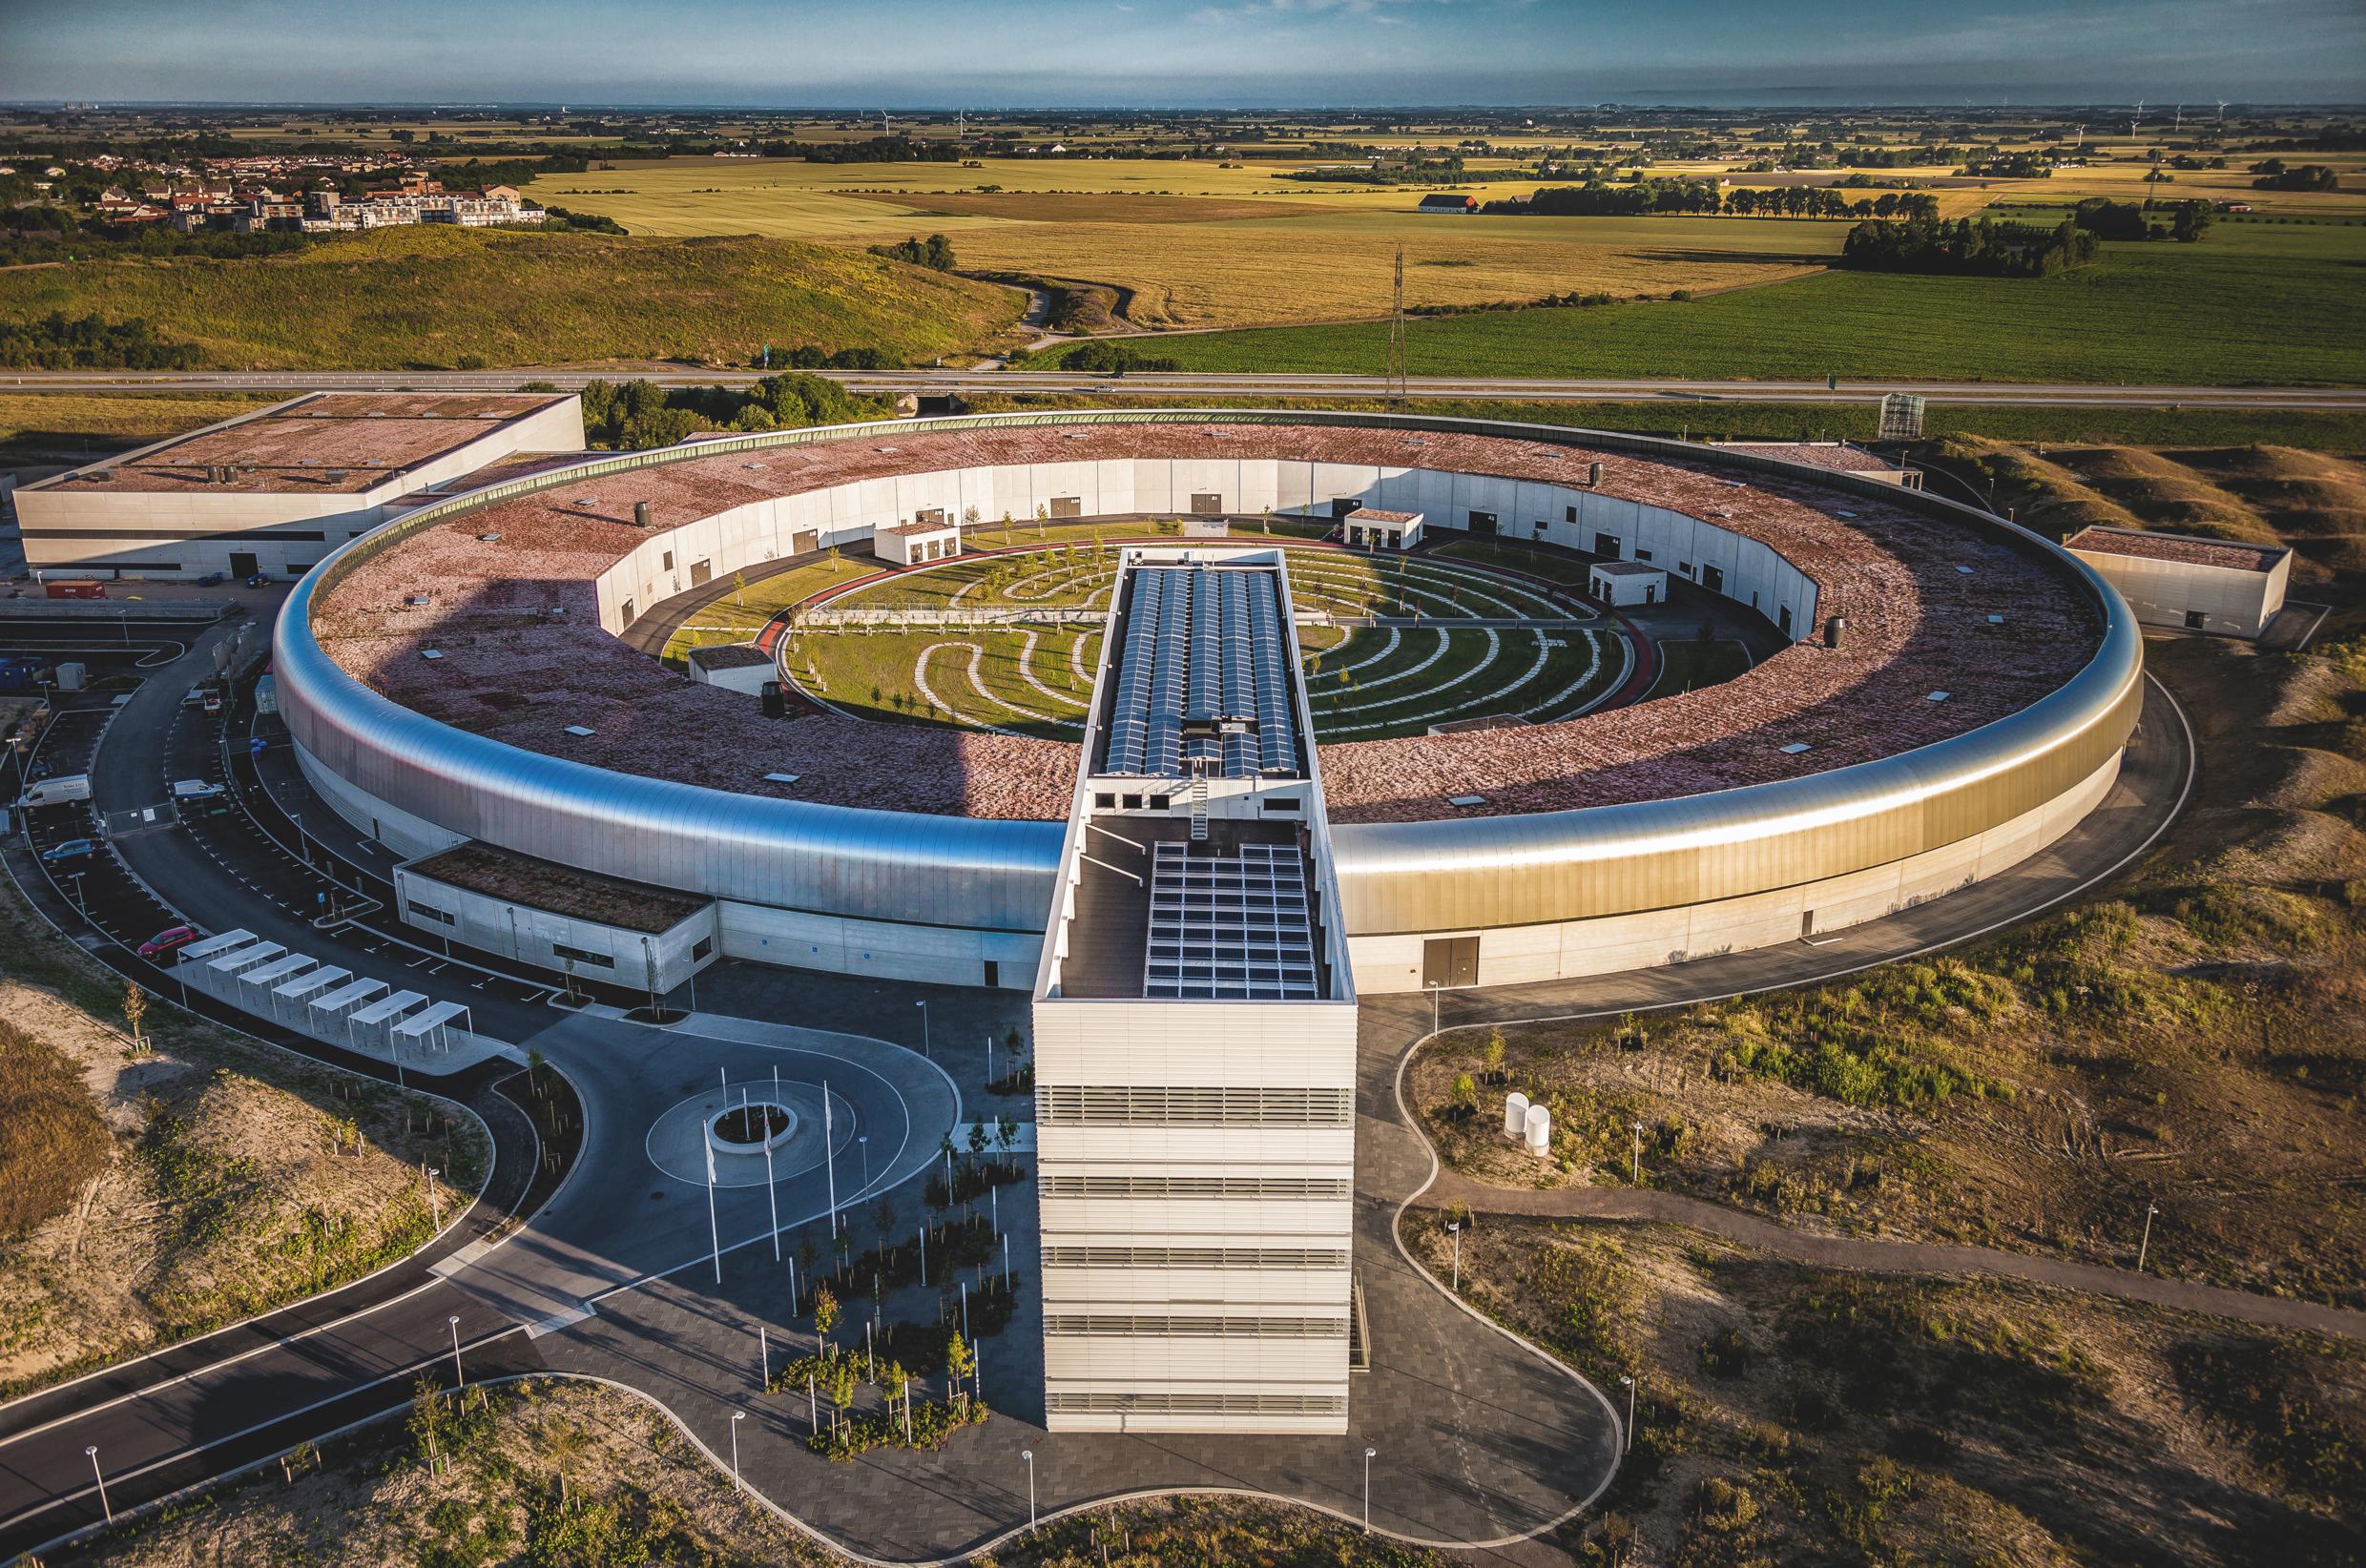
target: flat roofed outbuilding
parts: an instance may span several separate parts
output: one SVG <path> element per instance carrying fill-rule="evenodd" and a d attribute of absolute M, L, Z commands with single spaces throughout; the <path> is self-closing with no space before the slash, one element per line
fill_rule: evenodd
<path fill-rule="evenodd" d="M 1350 547 L 1404 550 L 1414 548 L 1422 542 L 1424 519 L 1421 512 L 1358 507 L 1341 520 L 1346 542 Z"/>
<path fill-rule="evenodd" d="M 2293 553 L 2287 548 L 2186 535 L 2096 526 L 2085 528 L 2065 542 L 2065 548 L 2092 567 L 2122 594 L 2142 624 L 2256 639 L 2282 609 Z"/>
<path fill-rule="evenodd" d="M 320 392 L 253 412 L 21 488 L 15 499 L 28 563 L 38 569 L 140 578 L 294 575 L 426 496 L 467 488 L 471 476 L 529 454 L 579 453 L 584 445 L 580 398 L 574 394 L 406 394 Z"/>
<path fill-rule="evenodd" d="M 1588 594 L 1598 602 L 1614 607 L 1645 606 L 1664 602 L 1667 597 L 1667 573 L 1660 568 L 1633 562 L 1616 561 L 1593 564 L 1588 569 Z"/>

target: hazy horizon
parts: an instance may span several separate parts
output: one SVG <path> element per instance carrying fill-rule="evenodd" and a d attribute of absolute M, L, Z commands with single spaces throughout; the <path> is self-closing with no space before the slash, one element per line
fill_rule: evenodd
<path fill-rule="evenodd" d="M 496 10 L 451 0 L 392 0 L 363 13 L 330 0 L 95 0 L 40 8 L 20 3 L 0 13 L 0 101 L 39 108 L 60 103 L 276 108 L 484 106 L 841 112 L 891 107 L 993 111 L 1576 108 L 1923 108 L 2244 102 L 2300 108 L 2358 102 L 2366 76 L 2366 9 L 2349 0 L 1990 0 L 1977 12 L 1883 0 L 1668 0 L 1645 10 L 1559 0 L 1033 0 L 1026 5 L 877 0 L 857 9 L 800 0 L 713 0 L 693 10 L 615 0 L 519 0 Z"/>

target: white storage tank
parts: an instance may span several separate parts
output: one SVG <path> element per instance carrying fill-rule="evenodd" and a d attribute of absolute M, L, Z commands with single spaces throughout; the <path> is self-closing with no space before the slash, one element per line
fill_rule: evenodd
<path fill-rule="evenodd" d="M 1531 1104 L 1526 1109 L 1525 1121 L 1525 1139 L 1529 1152 L 1540 1158 L 1546 1157 L 1549 1152 L 1551 1117 L 1548 1109 L 1541 1104 Z"/>
<path fill-rule="evenodd" d="M 1503 1131 L 1508 1137 L 1518 1139 L 1525 1135 L 1529 1105 L 1526 1097 L 1519 1091 L 1513 1091 L 1506 1096 Z"/>

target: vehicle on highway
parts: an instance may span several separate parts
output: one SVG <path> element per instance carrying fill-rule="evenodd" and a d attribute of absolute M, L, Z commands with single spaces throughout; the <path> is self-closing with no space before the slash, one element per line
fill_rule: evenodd
<path fill-rule="evenodd" d="M 185 779 L 173 782 L 171 790 L 173 797 L 177 800 L 209 799 L 222 794 L 226 792 L 221 785 L 196 779 Z"/>
<path fill-rule="evenodd" d="M 94 852 L 94 844 L 90 838 L 75 838 L 62 841 L 42 852 L 40 858 L 45 864 L 55 864 L 91 856 Z"/>
<path fill-rule="evenodd" d="M 198 934 L 193 926 L 181 924 L 166 928 L 137 946 L 136 953 L 142 959 L 155 959 L 169 953 L 197 939 Z"/>
<path fill-rule="evenodd" d="M 95 580 L 61 580 L 45 584 L 45 596 L 51 600 L 103 599 L 109 597 L 105 585 Z"/>
<path fill-rule="evenodd" d="M 38 779 L 30 786 L 16 803 L 18 809 L 84 801 L 91 799 L 91 785 L 87 773 Z"/>

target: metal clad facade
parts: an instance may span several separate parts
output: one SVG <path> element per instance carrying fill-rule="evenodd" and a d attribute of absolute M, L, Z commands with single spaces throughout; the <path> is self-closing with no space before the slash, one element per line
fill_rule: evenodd
<path fill-rule="evenodd" d="M 1124 409 L 966 418 L 742 437 L 593 461 L 429 506 L 340 550 L 290 595 L 274 636 L 283 715 L 318 785 L 346 817 L 420 854 L 442 833 L 742 904 L 882 925 L 907 924 L 1026 939 L 1043 931 L 1057 872 L 1061 824 L 965 819 L 783 801 L 615 774 L 477 737 L 395 705 L 339 670 L 310 634 L 313 599 L 363 555 L 472 506 L 642 466 L 731 451 L 918 431 L 1014 425 L 1240 423 L 1442 429 L 1717 462 L 1744 470 L 1796 473 L 1775 458 L 1602 432 L 1380 415 Z M 1557 813 L 1335 829 L 1336 868 L 1351 936 L 1499 929 L 1692 905 L 1840 877 L 1969 840 L 2082 788 L 2125 745 L 2142 703 L 2142 644 L 2126 604 L 2089 568 L 2009 524 L 1849 472 L 1813 471 L 1816 484 L 1941 515 L 2075 573 L 2094 596 L 2106 627 L 2096 657 L 2058 691 L 2000 722 L 1917 751 L 1800 779 L 1690 797 Z M 1088 506 L 1173 511 L 1202 486 L 1235 506 L 1326 507 L 1334 496 L 1424 512 L 1463 526 L 1469 508 L 1497 509 L 1502 529 L 1589 548 L 1594 531 L 1619 533 L 1629 552 L 1650 508 L 1616 498 L 1418 468 L 1211 460 L 1046 464 L 906 486 L 913 501 L 1028 516 L 1021 496 L 1086 496 Z M 865 530 L 906 499 L 896 482 L 869 481 L 864 494 L 778 503 L 778 526 Z M 1730 583 L 1814 602 L 1805 575 L 1745 540 L 1723 553 Z M 736 528 L 711 532 L 726 558 Z"/>

